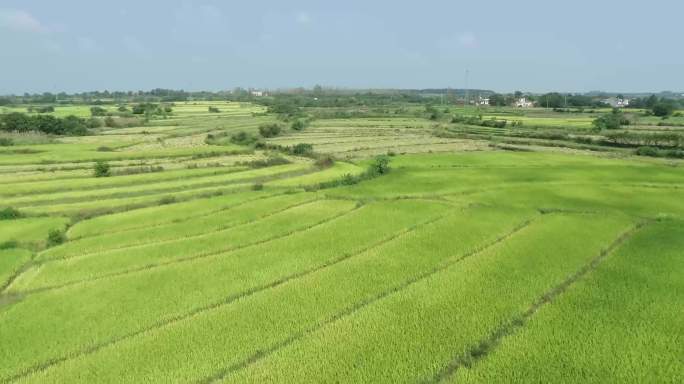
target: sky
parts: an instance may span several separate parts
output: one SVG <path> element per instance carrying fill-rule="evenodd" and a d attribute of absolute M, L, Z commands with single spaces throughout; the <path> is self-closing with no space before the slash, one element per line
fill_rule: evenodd
<path fill-rule="evenodd" d="M 156 88 L 195 90 L 224 90 L 236 87 L 268 89 L 315 86 L 350 88 L 463 88 L 468 87 L 505 92 L 519 90 L 534 92 L 556 91 L 579 92 L 598 90 L 621 92 L 684 91 L 684 2 L 680 0 L 622 1 L 577 0 L 564 2 L 492 0 L 484 1 L 390 0 L 302 1 L 134 0 L 98 1 L 87 0 L 0 0 L 0 94 L 103 90 L 146 90 Z"/>

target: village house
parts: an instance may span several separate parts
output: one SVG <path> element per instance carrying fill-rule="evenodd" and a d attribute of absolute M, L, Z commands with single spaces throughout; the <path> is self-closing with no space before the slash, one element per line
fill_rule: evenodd
<path fill-rule="evenodd" d="M 525 97 L 521 97 L 516 101 L 515 106 L 519 108 L 529 108 L 534 106 L 534 104 L 532 101 L 528 101 Z"/>
<path fill-rule="evenodd" d="M 607 104 L 614 108 L 623 108 L 628 106 L 629 104 L 629 100 L 615 97 L 611 97 L 603 100 L 603 103 Z"/>

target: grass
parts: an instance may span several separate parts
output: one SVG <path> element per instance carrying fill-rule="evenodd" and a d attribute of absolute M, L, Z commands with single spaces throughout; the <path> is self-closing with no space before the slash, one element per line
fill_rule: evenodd
<path fill-rule="evenodd" d="M 62 381 L 83 373 L 85 367 L 103 367 L 88 371 L 91 378 L 97 377 L 101 381 L 133 380 L 140 378 L 155 380 L 206 378 L 217 372 L 242 363 L 259 354 L 287 341 L 289 337 L 320 326 L 355 308 L 367 305 L 378 297 L 401 287 L 440 266 L 456 262 L 486 243 L 513 230 L 535 214 L 522 210 L 501 211 L 484 208 L 462 211 L 450 208 L 442 219 L 416 228 L 382 245 L 375 247 L 322 271 L 286 283 L 239 301 L 232 305 L 215 309 L 179 323 L 150 332 L 142 337 L 125 341 L 113 347 L 83 357 L 31 378 L 37 381 Z M 112 355 L 123 356 L 130 361 L 146 360 L 145 366 L 136 364 L 134 370 L 105 368 L 100 362 L 110 360 Z M 229 354 L 225 350 L 226 342 L 237 346 Z M 425 258 L 415 259 L 414 254 L 427 250 Z M 442 238 L 447 235 L 451 242 L 435 242 L 434 238 Z M 185 357 L 189 354 L 197 355 L 198 359 L 189 362 Z M 475 217 L 486 218 L 470 226 Z M 197 343 L 182 343 L 194 339 Z"/>
<path fill-rule="evenodd" d="M 163 242 L 154 241 L 140 246 L 88 254 L 48 263 L 40 266 L 36 276 L 32 278 L 26 289 L 38 289 L 122 274 L 133 271 L 152 268 L 177 261 L 201 258 L 226 252 L 275 239 L 307 228 L 349 211 L 355 204 L 349 201 L 320 200 L 288 209 L 238 227 L 212 232 L 206 231 L 201 235 Z"/>
<path fill-rule="evenodd" d="M 57 217 L 37 217 L 33 218 L 26 218 L 11 220 L 0 220 L 0 243 L 11 241 L 15 241 L 24 244 L 42 244 L 47 238 L 49 231 L 55 229 L 64 229 L 69 221 L 69 218 Z"/>
<path fill-rule="evenodd" d="M 11 306 L 0 317 L 0 327 L 15 337 L 3 343 L 0 355 L 5 363 L 0 369 L 0 377 L 5 378 L 57 359 L 76 354 L 83 350 L 98 349 L 106 345 L 182 318 L 263 289 L 281 280 L 295 277 L 358 253 L 407 228 L 436 216 L 444 205 L 401 201 L 367 205 L 334 220 L 291 235 L 287 237 L 240 250 L 120 276 L 116 278 L 34 294 Z M 53 313 L 51 318 L 36 315 L 46 311 Z M 76 319 L 69 314 L 78 311 L 83 315 Z M 41 330 L 27 333 L 26 329 Z M 60 318 L 58 313 L 64 314 L 65 318 Z M 334 241 L 335 248 L 328 246 Z"/>
<path fill-rule="evenodd" d="M 313 382 L 328 379 L 349 382 L 386 382 L 430 380 L 453 358 L 521 312 L 566 276 L 599 253 L 603 245 L 609 242 L 628 226 L 629 221 L 585 216 L 577 217 L 554 215 L 539 220 L 504 242 L 487 249 L 483 253 L 423 279 L 365 308 L 315 331 L 304 340 L 292 343 L 226 377 L 226 382 Z M 575 240 L 578 236 L 584 240 L 581 247 Z M 562 253 L 562 258 L 549 256 Z"/>
<path fill-rule="evenodd" d="M 451 124 L 451 115 L 478 113 L 453 107 L 433 121 L 426 118 L 424 105 L 404 103 L 384 112 L 378 107 L 302 108 L 309 124 L 299 131 L 258 105 L 220 101 L 177 102 L 170 116 L 123 128 L 99 128 L 83 138 L 9 134 L 15 143 L 0 149 L 0 204 L 17 208 L 24 217 L 0 222 L 0 382 L 438 382 L 676 382 L 680 375 L 681 249 L 684 214 L 684 169 L 681 161 L 630 156 L 630 149 L 578 146 L 567 135 L 602 135 L 588 129 L 597 112 L 560 114 L 549 110 L 480 109 L 484 119 L 524 120 L 523 126 L 496 128 Z M 260 125 L 279 122 L 285 129 L 259 146 L 238 146 L 223 140 L 240 131 L 255 135 Z M 319 168 L 312 159 L 275 148 L 310 143 L 316 154 L 333 160 Z M 390 172 L 373 178 L 359 178 L 377 155 L 388 155 Z M 628 130 L 678 130 L 650 118 Z M 109 162 L 112 177 L 93 178 L 93 165 L 97 159 Z M 89 114 L 89 106 L 58 106 L 55 114 Z M 67 230 L 64 244 L 46 243 L 50 232 Z M 267 160 L 283 157 L 287 165 Z"/>
<path fill-rule="evenodd" d="M 463 383 L 486 383 L 500 380 L 505 377 L 507 382 L 522 383 L 533 381 L 553 382 L 610 383 L 674 382 L 684 375 L 681 359 L 684 350 L 679 339 L 684 330 L 680 321 L 684 287 L 679 272 L 684 266 L 680 251 L 684 245 L 681 222 L 662 222 L 645 229 L 628 241 L 593 273 L 570 289 L 564 296 L 541 309 L 529 322 L 526 327 L 504 339 L 496 350 L 480 362 L 458 371 L 449 381 Z"/>
<path fill-rule="evenodd" d="M 10 281 L 22 267 L 27 262 L 30 260 L 32 255 L 30 251 L 24 249 L 12 248 L 10 249 L 0 249 L 0 289 L 4 289 Z"/>

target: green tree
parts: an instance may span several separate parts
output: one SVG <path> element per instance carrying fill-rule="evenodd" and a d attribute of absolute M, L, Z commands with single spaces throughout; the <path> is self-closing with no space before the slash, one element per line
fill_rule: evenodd
<path fill-rule="evenodd" d="M 657 103 L 652 107 L 652 111 L 655 116 L 664 117 L 672 115 L 675 111 L 675 107 L 674 103 L 666 100 L 662 100 Z"/>
<path fill-rule="evenodd" d="M 109 177 L 111 174 L 110 170 L 110 166 L 107 162 L 103 161 L 97 161 L 94 167 L 94 176 L 97 177 Z"/>
<path fill-rule="evenodd" d="M 262 137 L 267 138 L 278 136 L 282 130 L 280 125 L 278 124 L 272 123 L 274 124 L 264 124 L 258 127 L 259 131 L 259 132 Z"/>

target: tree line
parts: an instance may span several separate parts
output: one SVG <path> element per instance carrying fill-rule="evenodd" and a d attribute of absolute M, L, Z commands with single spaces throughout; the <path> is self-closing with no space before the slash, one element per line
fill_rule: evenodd
<path fill-rule="evenodd" d="M 101 120 L 97 119 L 85 119 L 74 116 L 68 116 L 63 118 L 59 118 L 51 115 L 29 115 L 18 112 L 14 112 L 0 115 L 0 130 L 14 132 L 40 132 L 52 135 L 71 135 L 75 136 L 88 134 L 90 128 L 94 128 L 102 126 Z"/>

